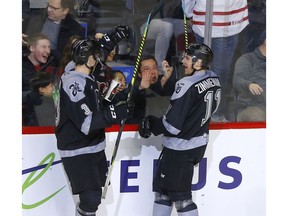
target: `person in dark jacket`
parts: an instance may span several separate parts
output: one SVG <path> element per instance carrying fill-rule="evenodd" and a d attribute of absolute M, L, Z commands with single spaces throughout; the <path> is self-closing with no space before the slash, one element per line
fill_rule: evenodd
<path fill-rule="evenodd" d="M 29 107 L 37 105 L 41 105 L 42 101 L 40 98 L 41 94 L 36 94 L 32 90 L 30 80 L 35 76 L 36 72 L 41 71 L 45 71 L 45 70 L 49 71 L 49 65 L 52 65 L 51 58 L 51 53 L 50 42 L 47 36 L 41 33 L 37 33 L 30 36 L 28 42 L 28 50 L 29 54 L 23 55 L 22 60 L 22 114 L 23 120 L 22 122 L 23 126 L 38 126 L 38 121 L 33 120 L 35 116 L 31 114 Z M 56 117 L 54 115 L 54 110 L 53 108 L 51 116 L 51 119 Z M 52 98 L 47 98 L 48 102 L 50 100 L 51 104 L 53 104 Z"/>
<path fill-rule="evenodd" d="M 55 58 L 58 64 L 60 63 L 65 46 L 72 35 L 78 35 L 84 38 L 85 36 L 85 30 L 74 18 L 69 12 L 73 10 L 74 4 L 74 0 L 49 0 L 47 3 L 47 9 L 41 13 L 33 14 L 30 16 L 25 18 L 22 23 L 22 41 L 25 45 L 27 38 L 36 32 L 41 32 L 46 35 L 47 35 L 51 43 L 51 47 L 52 53 Z"/>
<path fill-rule="evenodd" d="M 125 89 L 117 94 L 115 97 L 116 100 L 122 100 L 127 97 L 127 96 L 131 90 L 131 86 L 133 89 L 131 97 L 135 104 L 134 114 L 132 118 L 129 119 L 125 122 L 128 124 L 137 124 L 144 118 L 146 114 L 147 98 L 149 95 L 148 89 L 152 91 L 152 94 L 156 94 L 158 96 L 171 96 L 174 90 L 174 86 L 176 82 L 175 76 L 172 76 L 173 71 L 173 67 L 171 67 L 165 59 L 162 63 L 162 66 L 164 73 L 163 75 L 159 75 L 159 72 L 157 62 L 154 56 L 145 55 L 141 57 L 138 70 L 135 79 L 133 88 L 130 82 L 130 85 Z"/>

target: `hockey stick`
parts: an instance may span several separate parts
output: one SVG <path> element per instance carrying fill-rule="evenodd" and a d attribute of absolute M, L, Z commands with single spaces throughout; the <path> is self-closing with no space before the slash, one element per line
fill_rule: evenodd
<path fill-rule="evenodd" d="M 132 97 L 133 88 L 138 69 L 140 61 L 140 59 L 142 55 L 143 49 L 146 39 L 148 31 L 148 27 L 151 20 L 151 15 L 154 10 L 154 8 L 149 14 L 147 19 L 145 29 L 143 34 L 138 52 L 134 69 L 131 81 L 131 88 L 128 94 L 127 102 L 128 101 L 130 101 Z M 108 171 L 104 187 L 102 193 L 102 198 L 105 199 L 106 197 L 107 192 L 111 177 L 111 175 L 114 165 L 114 163 L 118 149 L 122 133 L 126 119 L 123 119 L 120 124 L 120 127 L 115 144 L 112 155 L 109 168 L 108 167 Z"/>
<path fill-rule="evenodd" d="M 184 6 L 182 8 L 183 12 L 183 16 L 184 28 L 184 32 L 185 44 L 185 48 L 189 47 L 188 46 L 188 38 L 187 25 L 187 21 L 185 13 L 185 3 Z"/>

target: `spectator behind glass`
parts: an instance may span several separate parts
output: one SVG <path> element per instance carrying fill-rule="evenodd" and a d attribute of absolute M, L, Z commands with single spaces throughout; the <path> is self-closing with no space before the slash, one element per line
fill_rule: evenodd
<path fill-rule="evenodd" d="M 114 70 L 116 71 L 112 71 L 112 79 L 116 80 L 120 85 L 119 86 L 121 90 L 122 88 L 122 90 L 126 88 L 126 78 L 123 72 L 118 70 Z"/>
<path fill-rule="evenodd" d="M 253 121 L 266 121 L 266 30 L 260 36 L 259 41 L 259 45 L 253 52 L 247 53 L 241 56 L 237 61 L 235 65 L 235 69 L 233 81 L 234 88 L 237 93 L 237 100 L 246 104 L 246 108 L 241 111 L 237 114 L 237 121 L 241 122 L 246 121 L 250 122 Z"/>
<path fill-rule="evenodd" d="M 128 91 L 124 90 L 127 88 L 126 82 L 126 78 L 123 72 L 119 70 L 109 70 L 109 75 L 107 76 L 111 77 L 111 80 L 109 86 L 107 86 L 105 91 L 104 92 L 104 97 L 105 99 L 103 103 L 104 106 L 109 105 L 112 101 L 112 103 L 116 103 L 120 101 L 127 101 Z M 116 80 L 114 81 L 118 82 L 118 87 L 117 85 L 110 95 L 108 90 L 111 84 L 112 80 Z M 104 88 L 99 86 L 99 89 Z M 99 83 L 100 85 L 102 84 L 103 86 L 103 83 Z M 119 93 L 122 92 L 123 90 L 123 93 Z"/>
<path fill-rule="evenodd" d="M 41 111 L 45 114 L 47 121 L 43 120 L 43 125 L 54 125 L 55 112 L 52 98 L 44 98 L 43 100 L 39 100 L 39 95 L 35 94 L 31 91 L 30 81 L 33 76 L 39 71 L 43 71 L 44 69 L 49 71 L 49 66 L 53 65 L 52 59 L 50 55 L 51 51 L 50 46 L 50 42 L 47 36 L 41 33 L 39 33 L 30 36 L 28 42 L 28 46 L 29 54 L 23 56 L 22 61 L 22 111 L 24 117 L 25 115 L 27 119 L 27 109 L 28 105 L 27 104 L 28 102 L 30 107 L 32 104 L 39 107 L 43 105 L 47 108 Z M 26 126 L 33 126 L 26 122 L 30 121 L 26 120 L 22 123 Z M 43 103 L 44 100 L 45 106 Z"/>
<path fill-rule="evenodd" d="M 245 28 L 241 34 L 242 34 L 242 44 L 244 44 L 240 46 L 242 54 L 254 51 L 254 50 L 258 45 L 258 41 L 259 37 L 261 34 L 266 28 L 266 0 L 249 0 L 248 3 L 248 7 L 249 25 Z"/>
<path fill-rule="evenodd" d="M 29 38 L 28 43 L 28 50 L 29 54 L 23 55 L 22 60 L 22 91 L 29 91 L 30 89 L 30 80 L 37 70 L 38 71 L 43 70 L 43 68 L 47 68 L 47 65 L 51 63 L 49 60 L 50 55 L 51 51 L 50 42 L 47 36 L 41 33 L 36 33 L 35 35 L 31 35 Z"/>
<path fill-rule="evenodd" d="M 74 35 L 78 35 L 84 38 L 85 34 L 85 30 L 69 13 L 73 10 L 74 6 L 74 0 L 48 0 L 47 5 L 47 9 L 40 14 L 32 14 L 23 21 L 22 26 L 22 32 L 23 30 L 22 38 L 22 42 L 25 44 L 26 39 L 32 34 L 36 32 L 41 32 L 47 35 L 51 43 L 52 52 L 55 57 L 57 61 L 57 65 L 60 63 L 64 49 L 64 48 L 68 41 L 70 36 Z"/>
<path fill-rule="evenodd" d="M 151 40 L 155 40 L 155 44 L 154 55 L 158 65 L 159 74 L 163 75 L 162 66 L 162 61 L 166 59 L 170 45 L 171 40 L 174 36 L 175 40 L 180 34 L 184 33 L 183 11 L 181 5 L 181 1 L 177 1 L 173 0 L 174 1 L 165 1 L 163 7 L 160 11 L 160 16 L 164 16 L 164 18 L 156 18 L 152 19 L 149 25 L 149 30 L 147 35 L 147 39 L 151 44 Z M 141 35 L 143 35 L 146 24 L 145 22 L 141 27 Z M 192 32 L 191 26 L 187 28 L 187 32 Z M 139 3 L 147 4 L 146 0 Z M 153 1 L 154 6 L 158 2 Z M 151 6 L 150 10 L 153 8 Z"/>
<path fill-rule="evenodd" d="M 22 125 L 25 126 L 39 126 L 39 120 L 42 121 L 42 119 L 39 119 L 35 110 L 35 106 L 41 106 L 43 98 L 46 97 L 51 98 L 54 88 L 52 75 L 48 72 L 43 71 L 39 71 L 34 74 L 30 81 L 30 84 L 31 92 L 26 98 L 25 108 L 25 112 L 21 113 L 23 114 L 23 120 Z"/>
<path fill-rule="evenodd" d="M 248 13 L 247 0 L 232 0 L 228 1 L 220 0 L 214 0 L 213 9 L 213 18 L 211 37 L 212 37 L 211 48 L 214 54 L 214 59 L 211 65 L 210 69 L 218 75 L 220 80 L 222 89 L 221 102 L 217 112 L 212 117 L 211 121 L 218 122 L 227 122 L 225 115 L 227 105 L 226 102 L 226 97 L 229 93 L 228 84 L 229 77 L 232 77 L 232 64 L 233 58 L 238 42 L 239 34 L 248 24 Z M 206 10 L 206 1 L 200 0 L 183 0 L 182 3 L 186 16 L 189 17 L 192 24 L 192 28 L 195 34 L 196 43 L 203 43 L 204 41 L 205 20 Z"/>
<path fill-rule="evenodd" d="M 173 67 L 170 67 L 167 61 L 165 59 L 162 63 L 162 69 L 165 73 L 163 75 L 159 75 L 158 67 L 156 59 L 152 56 L 142 56 L 139 63 L 138 74 L 135 79 L 132 95 L 132 100 L 135 102 L 134 117 L 126 121 L 126 123 L 137 123 L 144 118 L 146 114 L 146 110 L 147 100 L 146 98 L 148 95 L 147 91 L 148 89 L 160 96 L 169 96 L 173 93 L 176 80 L 173 76 L 171 77 L 173 71 Z M 131 88 L 131 83 L 128 88 L 119 93 L 119 95 L 126 93 L 126 99 L 128 94 Z"/>

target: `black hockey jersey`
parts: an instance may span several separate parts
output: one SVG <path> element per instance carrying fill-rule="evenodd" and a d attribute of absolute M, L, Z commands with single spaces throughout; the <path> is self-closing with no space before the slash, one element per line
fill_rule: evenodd
<path fill-rule="evenodd" d="M 93 153 L 101 151 L 105 148 L 105 127 L 109 126 L 109 123 L 105 120 L 103 108 L 101 104 L 101 98 L 98 89 L 97 83 L 92 75 L 87 75 L 74 71 L 67 71 L 61 77 L 60 86 L 60 97 L 57 109 L 56 122 L 56 129 L 55 133 L 57 138 L 57 146 L 61 157 L 70 157 L 89 153 Z"/>
<path fill-rule="evenodd" d="M 181 79 L 176 83 L 174 92 L 171 98 L 169 106 L 166 113 L 162 118 L 162 122 L 166 130 L 163 137 L 163 145 L 168 148 L 176 150 L 186 150 L 195 148 L 208 144 L 209 126 L 212 113 L 216 111 L 220 102 L 221 88 L 218 76 L 213 71 L 208 70 L 204 72 L 195 72 L 192 76 L 188 76 Z"/>

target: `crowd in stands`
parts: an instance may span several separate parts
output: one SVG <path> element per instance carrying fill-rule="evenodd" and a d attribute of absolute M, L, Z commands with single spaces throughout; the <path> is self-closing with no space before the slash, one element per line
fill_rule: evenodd
<path fill-rule="evenodd" d="M 98 9 L 83 16 L 85 8 L 79 12 L 82 1 L 66 0 L 48 0 L 45 7 L 38 9 L 32 8 L 28 1 L 23 0 L 22 21 L 22 126 L 55 126 L 55 118 L 58 86 L 61 74 L 75 66 L 71 58 L 73 44 L 79 39 L 92 38 L 96 41 L 102 40 L 105 59 L 94 70 L 95 75 L 105 88 L 109 88 L 109 82 L 115 78 L 123 87 L 122 91 L 114 97 L 114 101 L 125 99 L 131 90 L 131 83 L 126 83 L 125 76 L 121 70 L 116 71 L 108 66 L 109 62 L 135 66 L 136 60 L 143 35 L 148 31 L 133 90 L 135 105 L 134 117 L 125 123 L 137 123 L 151 112 L 155 114 L 170 102 L 164 98 L 172 95 L 175 83 L 181 75 L 181 67 L 179 46 L 183 46 L 188 35 L 190 42 L 204 43 L 205 39 L 205 17 L 208 13 L 206 1 L 198 0 L 174 0 L 122 1 L 123 5 L 117 1 L 117 8 L 113 11 L 113 4 L 109 5 L 111 11 L 118 15 L 111 15 L 118 20 L 110 28 L 109 15 L 106 5 L 103 1 L 96 1 L 89 8 Z M 212 115 L 211 122 L 252 121 L 266 121 L 266 0 L 234 0 L 228 1 L 214 0 L 211 26 L 211 46 L 214 56 L 211 68 L 219 77 L 222 89 L 221 101 L 218 111 Z M 103 19 L 107 17 L 107 27 L 115 32 L 116 36 L 99 25 L 91 25 L 91 20 Z M 152 111 L 148 101 L 155 103 Z M 88 17 L 90 22 L 84 27 L 83 23 L 87 22 Z M 111 39 L 113 43 L 108 42 L 106 36 Z M 148 21 L 149 12 L 151 16 Z"/>

